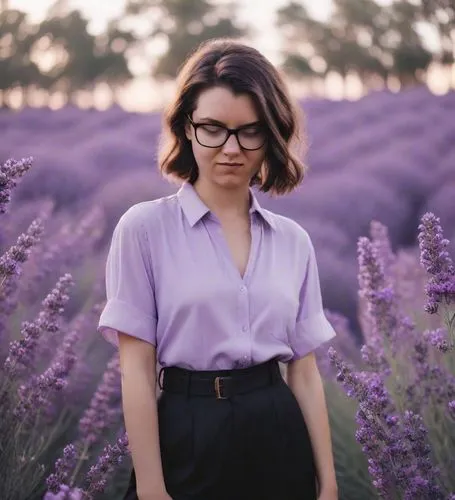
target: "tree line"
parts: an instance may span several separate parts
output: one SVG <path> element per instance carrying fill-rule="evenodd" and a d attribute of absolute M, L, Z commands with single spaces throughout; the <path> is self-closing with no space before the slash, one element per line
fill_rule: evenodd
<path fill-rule="evenodd" d="M 173 79 L 188 53 L 202 41 L 210 38 L 224 36 L 247 39 L 256 27 L 240 23 L 237 14 L 238 4 L 234 1 L 215 4 L 208 0 L 126 0 L 122 14 L 110 21 L 102 33 L 92 34 L 88 28 L 89 22 L 80 11 L 69 8 L 68 0 L 55 0 L 42 23 L 31 23 L 26 13 L 10 8 L 7 0 L 1 0 L 0 25 L 0 87 L 4 105 L 8 105 L 8 94 L 15 88 L 20 87 L 26 96 L 38 88 L 49 93 L 60 91 L 71 100 L 79 90 L 93 90 L 101 82 L 107 83 L 115 98 L 116 91 L 135 76 L 131 69 L 132 57 L 146 61 L 148 74 L 158 79 Z M 433 61 L 450 68 L 454 63 L 455 27 L 455 0 L 396 0 L 386 7 L 371 0 L 333 0 L 333 9 L 327 21 L 318 21 L 312 17 L 302 1 L 292 0 L 276 12 L 276 29 L 283 42 L 283 71 L 294 79 L 308 81 L 325 77 L 330 71 L 345 77 L 350 73 L 356 73 L 366 87 L 379 80 L 385 87 L 390 76 L 398 78 L 402 86 L 423 83 L 429 66 Z M 421 30 L 421 26 L 431 26 L 439 39 L 439 51 L 430 51 Z M 147 51 L 151 44 L 163 46 L 162 55 L 152 57 Z M 139 19 L 142 25 L 140 30 L 132 28 Z"/>

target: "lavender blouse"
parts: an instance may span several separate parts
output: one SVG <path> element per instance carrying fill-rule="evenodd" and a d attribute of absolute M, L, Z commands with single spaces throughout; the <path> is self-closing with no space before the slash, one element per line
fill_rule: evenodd
<path fill-rule="evenodd" d="M 191 184 L 185 182 L 174 195 L 135 204 L 123 214 L 114 230 L 106 263 L 106 303 L 99 320 L 98 331 L 111 343 L 118 347 L 117 331 L 121 331 L 154 345 L 157 349 L 157 359 L 161 366 L 173 365 L 195 370 L 216 370 L 248 367 L 275 357 L 284 363 L 303 357 L 334 336 L 335 332 L 324 315 L 315 252 L 308 233 L 295 221 L 262 208 L 250 187 L 251 200 L 250 213 L 252 243 L 246 271 L 242 278 L 232 258 L 219 221 L 202 201 Z"/>

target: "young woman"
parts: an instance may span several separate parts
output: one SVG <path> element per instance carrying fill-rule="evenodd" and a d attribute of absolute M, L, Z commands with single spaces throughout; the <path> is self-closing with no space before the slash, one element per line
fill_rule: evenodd
<path fill-rule="evenodd" d="M 163 175 L 182 184 L 176 194 L 133 205 L 122 215 L 114 231 L 106 265 L 107 304 L 101 315 L 98 330 L 120 349 L 124 417 L 134 466 L 125 500 L 336 500 L 337 491 L 326 402 L 313 350 L 336 334 L 324 315 L 314 248 L 307 232 L 291 219 L 261 208 L 251 186 L 276 195 L 288 193 L 300 184 L 305 169 L 291 146 L 297 135 L 297 114 L 278 71 L 256 50 L 232 40 L 220 39 L 204 43 L 189 57 L 179 75 L 176 96 L 164 114 L 164 135 L 158 164 Z M 281 375 L 278 361 L 288 364 L 286 381 Z M 156 398 L 156 381 L 163 390 Z M 157 361 L 163 367 L 156 376 Z"/>

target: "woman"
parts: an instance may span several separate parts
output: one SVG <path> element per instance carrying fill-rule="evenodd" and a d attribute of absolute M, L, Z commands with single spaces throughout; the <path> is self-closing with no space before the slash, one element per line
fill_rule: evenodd
<path fill-rule="evenodd" d="M 290 147 L 297 133 L 297 116 L 278 71 L 256 50 L 232 40 L 220 39 L 204 43 L 188 58 L 179 75 L 176 96 L 164 115 L 165 136 L 160 149 L 159 166 L 164 176 L 182 183 L 177 194 L 134 205 L 123 214 L 115 228 L 106 265 L 106 288 L 108 300 L 99 320 L 99 331 L 120 349 L 124 417 L 134 465 L 125 499 L 156 500 L 335 500 L 337 492 L 327 413 L 322 384 L 313 351 L 336 334 L 323 313 L 317 265 L 313 246 L 307 232 L 293 220 L 261 208 L 250 186 L 258 185 L 262 191 L 280 195 L 296 188 L 303 178 L 304 167 Z M 287 382 L 281 376 L 278 360 L 287 364 Z M 156 399 L 156 381 L 164 391 Z M 162 368 L 156 377 L 157 360 Z"/>

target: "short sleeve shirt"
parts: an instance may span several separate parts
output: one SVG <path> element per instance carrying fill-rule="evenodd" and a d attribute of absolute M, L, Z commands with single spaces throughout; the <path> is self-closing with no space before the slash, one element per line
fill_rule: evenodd
<path fill-rule="evenodd" d="M 132 205 L 120 218 L 114 230 L 106 262 L 105 275 L 107 301 L 99 319 L 98 330 L 113 345 L 118 346 L 118 332 L 122 332 L 154 345 L 157 350 L 157 359 L 161 366 L 177 366 L 193 370 L 218 370 L 249 367 L 275 358 L 284 363 L 303 357 L 336 335 L 324 314 L 315 251 L 308 233 L 294 220 L 262 208 L 250 187 L 250 209 L 251 247 L 245 273 L 242 277 L 233 260 L 219 220 L 202 201 L 191 183 L 184 182 L 176 194 Z"/>

